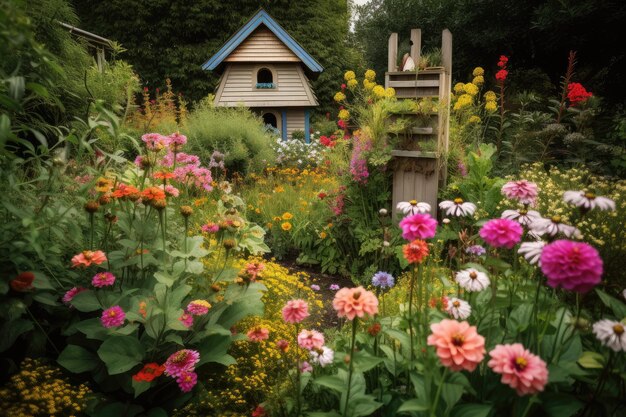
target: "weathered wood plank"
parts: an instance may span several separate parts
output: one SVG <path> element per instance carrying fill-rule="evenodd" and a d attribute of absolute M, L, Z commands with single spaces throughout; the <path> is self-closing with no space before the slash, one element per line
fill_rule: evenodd
<path fill-rule="evenodd" d="M 392 33 L 389 38 L 388 45 L 388 71 L 397 71 L 397 59 L 398 37 L 398 33 Z"/>
<path fill-rule="evenodd" d="M 407 81 L 395 81 L 390 79 L 389 83 L 390 87 L 395 87 L 393 88 L 400 87 L 398 88 L 405 87 L 410 87 L 414 88 L 425 87 L 439 87 L 439 80 L 421 80 L 418 78 L 417 80 Z"/>

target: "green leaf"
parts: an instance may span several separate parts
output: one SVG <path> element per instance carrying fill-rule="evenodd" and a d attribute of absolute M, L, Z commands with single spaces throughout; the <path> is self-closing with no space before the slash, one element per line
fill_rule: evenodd
<path fill-rule="evenodd" d="M 492 405 L 482 404 L 460 404 L 455 406 L 452 412 L 451 417 L 488 417 L 491 413 L 492 409 Z"/>
<path fill-rule="evenodd" d="M 543 410 L 544 409 L 550 417 L 570 417 L 576 414 L 581 409 L 584 404 L 575 397 L 574 396 L 560 393 L 544 393 L 541 397 Z"/>
<path fill-rule="evenodd" d="M 90 312 L 99 310 L 103 309 L 99 301 L 96 296 L 95 292 L 90 290 L 82 292 L 78 294 L 72 299 L 71 303 L 78 311 L 85 312 Z"/>
<path fill-rule="evenodd" d="M 589 369 L 600 369 L 604 368 L 604 356 L 596 352 L 589 351 L 585 351 L 582 355 L 577 362 L 581 367 Z"/>
<path fill-rule="evenodd" d="M 348 416 L 355 417 L 367 416 L 371 416 L 374 412 L 384 404 L 375 401 L 374 396 L 363 394 L 358 394 L 350 397 L 350 401 L 348 407 Z"/>
<path fill-rule="evenodd" d="M 125 372 L 131 369 L 135 366 L 141 363 L 145 352 L 144 348 L 141 344 L 135 337 L 127 336 L 115 336 L 105 340 L 98 350 L 98 355 L 106 365 L 110 376 Z"/>
<path fill-rule="evenodd" d="M 33 329 L 34 327 L 33 323 L 29 320 L 19 318 L 14 320 L 5 322 L 0 329 L 0 333 L 3 337 L 0 337 L 0 353 L 8 349 L 12 346 L 19 336 Z"/>
<path fill-rule="evenodd" d="M 154 384 L 150 382 L 142 381 L 136 381 L 132 378 L 132 386 L 134 393 L 134 397 L 136 398 L 144 392 L 151 388 Z"/>
<path fill-rule="evenodd" d="M 373 368 L 382 362 L 383 358 L 373 356 L 365 351 L 359 351 L 354 354 L 354 370 L 361 372 L 366 372 Z"/>
<path fill-rule="evenodd" d="M 76 323 L 74 326 L 76 329 L 86 335 L 88 339 L 105 340 L 109 333 L 107 329 L 103 327 L 103 326 L 99 318 L 94 318 L 86 320 Z"/>
<path fill-rule="evenodd" d="M 72 345 L 67 345 L 65 349 L 62 351 L 57 360 L 59 364 L 71 372 L 76 373 L 80 373 L 90 371 L 96 368 L 99 364 L 96 355 L 80 346 Z"/>
<path fill-rule="evenodd" d="M 397 413 L 410 412 L 414 412 L 425 411 L 429 410 L 429 406 L 423 403 L 423 399 L 412 399 L 407 401 L 406 401 L 398 408 Z"/>
<path fill-rule="evenodd" d="M 228 335 L 218 332 L 211 334 L 202 340 L 201 346 L 198 350 L 200 353 L 200 361 L 198 365 L 199 366 L 205 363 L 212 362 L 219 363 L 223 365 L 228 366 L 236 363 L 236 360 L 232 356 L 228 354 L 228 350 L 231 344 L 232 339 L 230 333 Z"/>
<path fill-rule="evenodd" d="M 346 383 L 343 379 L 336 375 L 330 375 L 326 376 L 322 376 L 317 378 L 313 381 L 314 383 L 331 389 L 339 392 L 343 392 L 346 388 Z"/>
<path fill-rule="evenodd" d="M 446 409 L 445 414 L 448 415 L 456 403 L 460 400 L 464 390 L 462 386 L 460 385 L 448 383 L 444 383 L 442 387 L 441 395 L 446 404 Z"/>
<path fill-rule="evenodd" d="M 141 406 L 134 404 L 130 404 L 118 402 L 114 402 L 106 405 L 93 414 L 92 413 L 93 417 L 116 417 L 120 416 L 129 417 L 135 417 L 144 410 Z"/>
<path fill-rule="evenodd" d="M 603 303 L 612 310 L 618 320 L 622 320 L 622 319 L 626 318 L 626 304 L 604 292 L 599 289 L 595 289 L 596 292 L 600 298 Z"/>
<path fill-rule="evenodd" d="M 162 271 L 157 271 L 159 272 L 155 272 L 154 276 L 157 281 L 162 284 L 167 285 L 165 286 L 170 287 L 173 285 L 177 278 L 177 276 L 173 276 L 166 272 Z"/>
<path fill-rule="evenodd" d="M 57 306 L 61 304 L 58 302 L 58 298 L 55 294 L 48 292 L 38 292 L 33 295 L 33 299 L 38 302 L 43 304 L 53 306 Z"/>

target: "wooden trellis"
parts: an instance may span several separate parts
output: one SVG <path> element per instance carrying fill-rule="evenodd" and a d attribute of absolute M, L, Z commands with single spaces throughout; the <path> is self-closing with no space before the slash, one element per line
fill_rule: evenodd
<path fill-rule="evenodd" d="M 399 71 L 397 65 L 398 33 L 392 33 L 389 39 L 388 62 L 388 70 L 385 75 L 385 87 L 394 87 L 398 99 L 412 99 L 431 98 L 438 103 L 435 110 L 430 114 L 427 126 L 413 127 L 404 134 L 403 148 L 391 151 L 394 158 L 393 197 L 392 197 L 394 209 L 398 202 L 413 200 L 428 202 L 432 207 L 434 216 L 436 213 L 438 188 L 445 186 L 447 169 L 446 160 L 448 151 L 450 94 L 451 88 L 452 53 L 452 33 L 447 29 L 442 32 L 442 66 L 410 71 Z M 411 43 L 410 55 L 419 69 L 421 45 L 421 29 L 411 29 Z M 420 143 L 435 142 L 435 147 L 427 151 L 420 148 Z M 405 114 L 404 117 L 418 117 L 418 114 Z"/>

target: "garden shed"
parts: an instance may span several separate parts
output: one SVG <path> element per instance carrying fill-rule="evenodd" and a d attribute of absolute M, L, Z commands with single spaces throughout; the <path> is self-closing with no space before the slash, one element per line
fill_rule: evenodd
<path fill-rule="evenodd" d="M 285 140 L 291 137 L 293 131 L 304 131 L 308 143 L 310 139 L 309 125 L 311 109 L 319 104 L 309 81 L 323 71 L 323 67 L 296 42 L 265 10 L 261 9 L 238 31 L 203 65 L 203 69 L 222 73 L 216 90 L 215 105 L 231 107 L 244 105 L 263 118 L 265 123 L 278 129 Z"/>

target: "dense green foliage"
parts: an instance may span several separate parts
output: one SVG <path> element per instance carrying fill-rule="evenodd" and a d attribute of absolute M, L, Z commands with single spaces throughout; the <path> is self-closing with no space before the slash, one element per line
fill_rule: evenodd
<path fill-rule="evenodd" d="M 295 2 L 287 0 L 252 0 L 238 1 L 235 8 L 231 2 L 212 0 L 195 1 L 191 4 L 186 1 L 158 2 L 143 0 L 126 1 L 120 0 L 104 2 L 89 0 L 73 0 L 84 27 L 98 34 L 120 42 L 131 52 L 128 57 L 141 76 L 144 83 L 151 88 L 162 86 L 165 79 L 169 77 L 176 89 L 195 102 L 212 92 L 218 80 L 218 74 L 212 74 L 201 69 L 201 65 L 205 62 L 261 7 L 265 9 L 326 69 L 313 84 L 319 98 L 330 98 L 333 86 L 328 81 L 339 78 L 343 65 L 349 65 L 356 61 L 354 50 L 348 44 L 348 11 L 346 2 L 341 0 L 311 0 Z"/>
<path fill-rule="evenodd" d="M 422 48 L 427 51 L 441 46 L 441 31 L 447 27 L 453 34 L 453 69 L 456 79 L 464 79 L 475 65 L 495 64 L 500 53 L 511 56 L 516 70 L 522 68 L 527 71 L 518 71 L 516 83 L 525 90 L 531 83 L 534 89 L 545 92 L 551 86 L 545 83 L 548 77 L 555 83 L 565 70 L 565 62 L 569 50 L 577 50 L 581 59 L 578 71 L 581 81 L 597 94 L 612 102 L 623 104 L 625 83 L 621 70 L 625 63 L 626 57 L 620 35 L 626 13 L 626 3 L 618 0 L 584 0 L 576 1 L 532 0 L 528 1 L 500 0 L 463 1 L 451 0 L 374 0 L 359 8 L 355 30 L 365 52 L 366 59 L 378 73 L 387 69 L 387 43 L 390 32 L 398 32 L 400 38 L 399 57 L 409 50 L 409 32 L 411 28 L 422 28 Z"/>

